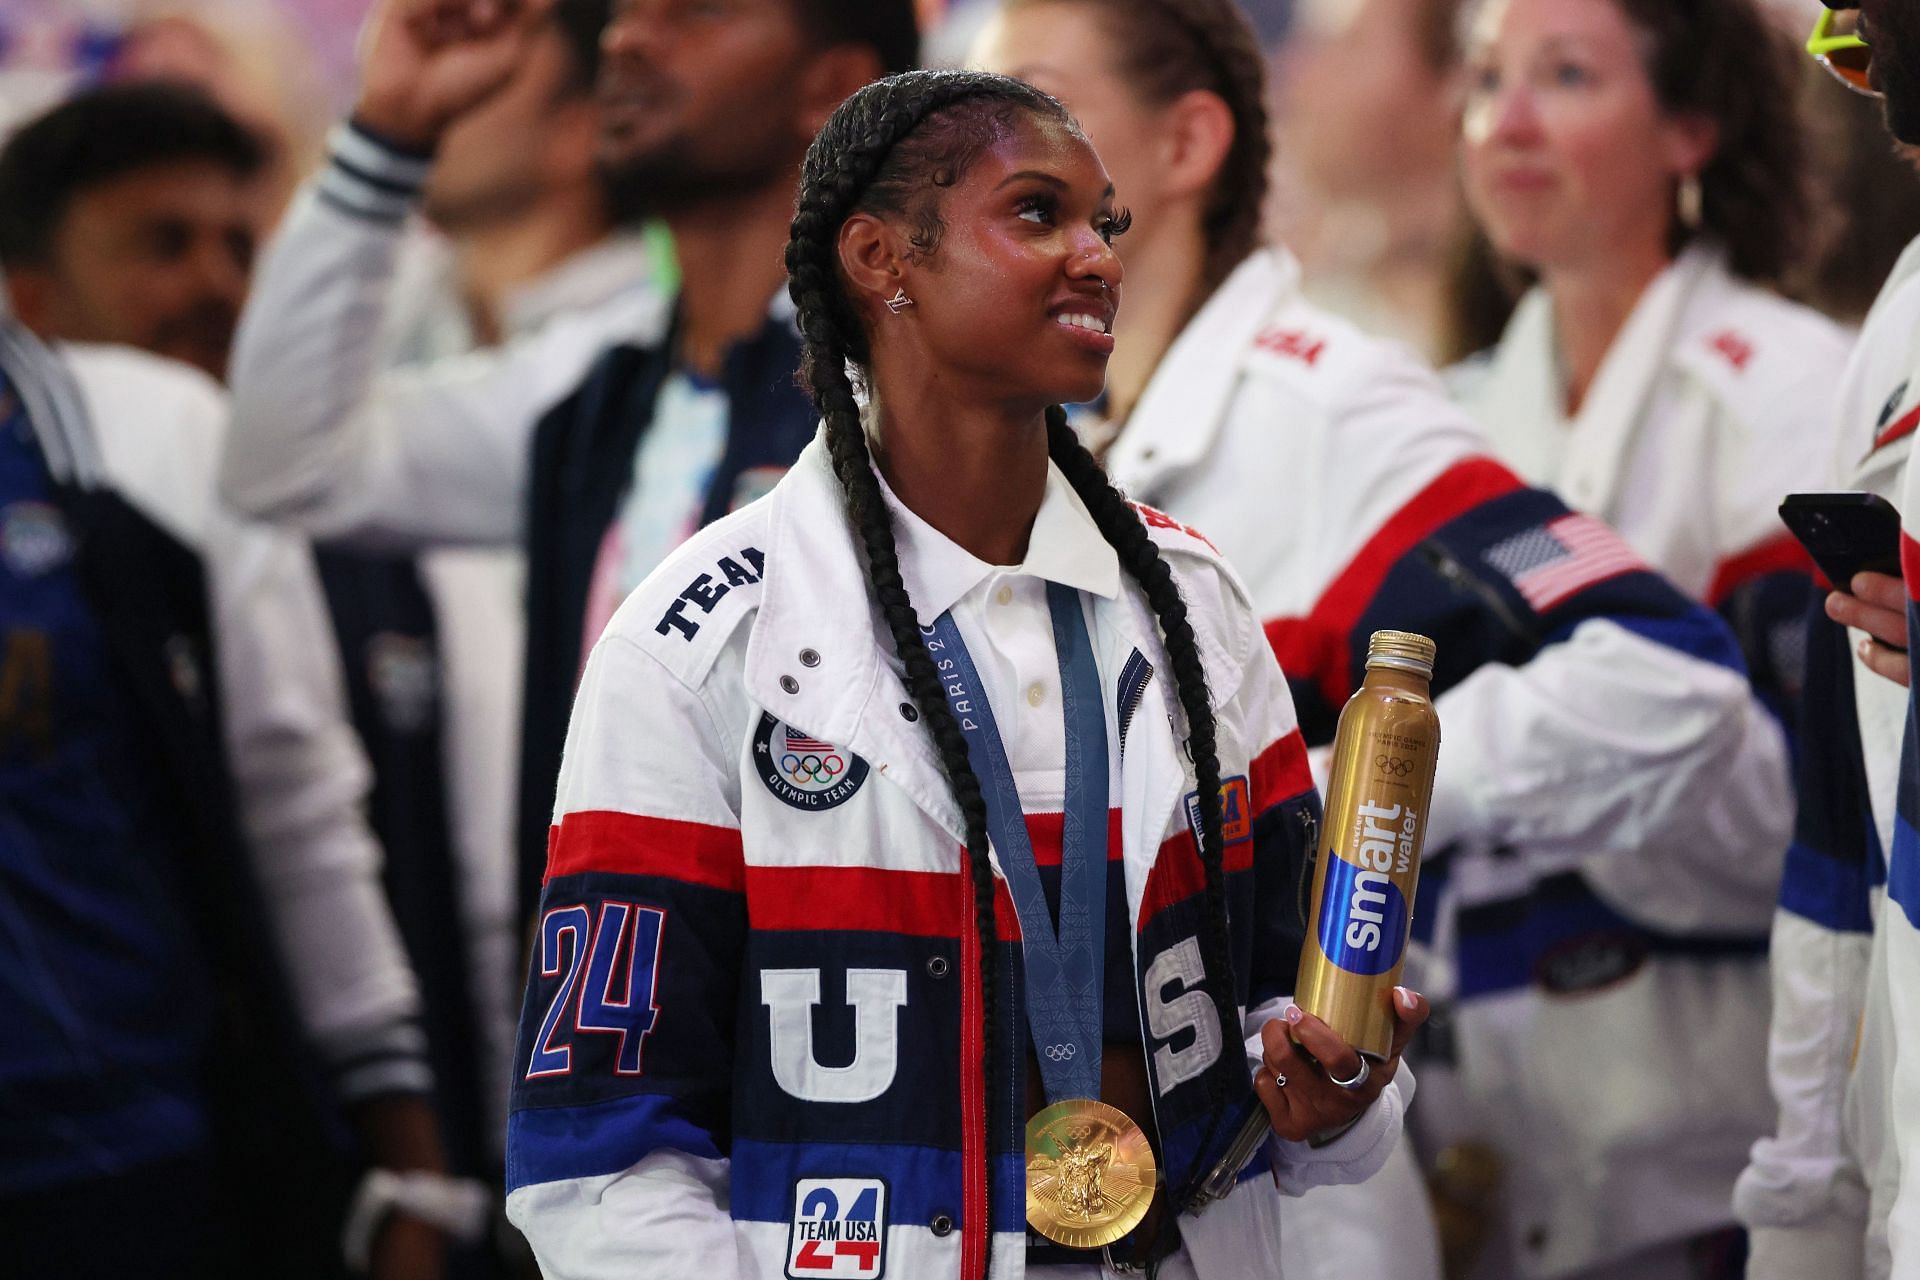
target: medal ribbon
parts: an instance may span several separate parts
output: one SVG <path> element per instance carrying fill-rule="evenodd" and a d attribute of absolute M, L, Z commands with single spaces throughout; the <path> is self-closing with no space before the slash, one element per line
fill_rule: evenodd
<path fill-rule="evenodd" d="M 991 842 L 998 851 L 1022 930 L 1029 1023 L 1047 1102 L 1100 1096 L 1109 788 L 1105 714 L 1097 665 L 1077 591 L 1048 582 L 1047 594 L 1060 670 L 1066 734 L 1066 790 L 1058 929 L 1051 918 L 1010 764 L 976 668 L 949 611 L 921 631 L 939 671 L 948 702 L 966 738 L 971 766 L 983 785 Z"/>

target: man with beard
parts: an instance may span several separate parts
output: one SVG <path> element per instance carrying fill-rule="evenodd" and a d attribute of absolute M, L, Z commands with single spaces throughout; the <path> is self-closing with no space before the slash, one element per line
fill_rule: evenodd
<path fill-rule="evenodd" d="M 374 17 L 356 110 L 261 268 L 234 355 L 235 428 L 225 460 L 224 493 L 250 514 L 292 522 L 320 539 L 387 549 L 523 542 L 528 555 L 528 624 L 519 829 L 522 905 L 536 894 L 566 717 L 582 658 L 621 599 L 688 533 L 767 490 L 813 435 L 815 416 L 791 378 L 800 356 L 780 263 L 801 159 L 812 136 L 837 104 L 862 83 L 913 65 L 919 43 L 909 0 L 846 5 L 835 0 L 635 0 L 619 9 L 603 40 L 601 162 L 611 183 L 671 228 L 683 281 L 677 294 L 631 292 L 493 353 L 383 375 L 376 334 L 393 300 L 392 271 L 403 233 L 443 137 L 509 81 L 543 6 L 485 0 L 389 0 Z M 693 584 L 684 605 L 660 625 L 690 637 L 727 583 Z"/>
<path fill-rule="evenodd" d="M 1735 1190 L 1735 1211 L 1751 1232 L 1750 1280 L 1876 1280 L 1920 1274 L 1920 1243 L 1913 1224 L 1920 1196 L 1912 1170 L 1913 1080 L 1915 998 L 1920 954 L 1912 922 L 1920 916 L 1911 836 L 1917 811 L 1916 761 L 1901 758 L 1909 711 L 1906 601 L 1900 578 L 1863 572 L 1831 593 L 1810 623 L 1799 770 L 1800 811 L 1772 936 L 1774 982 L 1769 1074 L 1781 1110 L 1776 1136 L 1761 1139 Z M 1920 240 L 1903 253 L 1870 312 L 1839 385 L 1832 474 L 1804 487 L 1871 491 L 1900 505 L 1910 524 L 1920 509 L 1911 459 L 1920 413 Z M 1909 154 L 1920 144 L 1920 11 L 1911 0 L 1829 0 L 1830 9 L 1857 9 L 1866 49 L 1843 50 L 1830 64 L 1848 83 L 1883 95 L 1888 128 Z M 1857 69 L 1870 52 L 1872 69 L 1863 84 Z"/>
<path fill-rule="evenodd" d="M 222 379 L 256 244 L 255 180 L 268 159 L 261 141 L 204 95 L 182 86 L 150 83 L 102 88 L 68 100 L 22 128 L 0 153 L 0 256 L 15 317 L 42 338 L 125 344 L 192 364 Z"/>

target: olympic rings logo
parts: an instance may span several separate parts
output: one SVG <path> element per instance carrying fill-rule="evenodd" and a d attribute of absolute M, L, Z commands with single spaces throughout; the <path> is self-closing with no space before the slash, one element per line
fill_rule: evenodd
<path fill-rule="evenodd" d="M 1071 1060 L 1077 1055 L 1077 1046 L 1071 1043 L 1050 1045 L 1045 1048 L 1046 1055 L 1051 1061 L 1060 1062 Z"/>
<path fill-rule="evenodd" d="M 791 781 L 797 785 L 807 784 L 824 785 L 833 781 L 845 768 L 845 762 L 839 754 L 818 755 L 813 753 L 801 754 L 789 752 L 782 757 L 781 767 Z"/>
<path fill-rule="evenodd" d="M 1412 761 L 1383 754 L 1376 757 L 1376 769 L 1395 777 L 1405 777 L 1412 771 L 1413 765 Z"/>

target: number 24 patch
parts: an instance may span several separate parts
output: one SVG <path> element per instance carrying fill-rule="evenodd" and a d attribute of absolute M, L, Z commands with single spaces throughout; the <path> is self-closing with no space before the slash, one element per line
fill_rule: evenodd
<path fill-rule="evenodd" d="M 798 1179 L 797 1183 L 786 1274 L 792 1280 L 879 1280 L 884 1271 L 887 1198 L 887 1186 L 882 1180 L 861 1178 Z"/>

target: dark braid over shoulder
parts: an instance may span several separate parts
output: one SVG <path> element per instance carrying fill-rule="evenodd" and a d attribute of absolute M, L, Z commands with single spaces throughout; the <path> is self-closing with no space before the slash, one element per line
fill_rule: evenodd
<path fill-rule="evenodd" d="M 1135 510 L 1072 429 L 1063 408 L 1054 405 L 1048 412 L 1049 456 L 1076 491 L 1129 574 L 1145 594 L 1162 633 L 1188 732 L 1188 747 L 1202 810 L 1199 852 L 1204 873 L 1205 923 L 1201 938 L 1206 986 L 1226 1030 L 1229 1047 L 1238 1040 L 1239 1015 L 1232 982 L 1233 966 L 1225 883 L 1221 769 L 1208 680 L 1186 605 L 1168 567 Z M 1208 1074 L 1216 1124 L 1226 1104 L 1218 1073 Z M 1189 1169 L 1173 1191 L 1182 1204 L 1205 1169 Z M 1196 1160 L 1204 1159 L 1211 1149 L 1211 1133 L 1196 1148 Z"/>
<path fill-rule="evenodd" d="M 840 227 L 856 210 L 898 216 L 908 222 L 916 252 L 931 255 L 941 239 L 937 192 L 952 185 L 988 144 L 1026 114 L 1072 123 L 1059 102 L 1018 81 L 980 73 L 933 71 L 902 74 L 866 87 L 838 108 L 808 152 L 785 260 L 804 344 L 802 378 L 824 420 L 825 439 L 865 561 L 871 591 L 905 671 L 905 684 L 934 743 L 962 812 L 981 967 L 987 1133 L 1017 1135 L 1019 1120 L 991 1081 L 1000 1050 L 995 1032 L 1002 976 L 996 973 L 995 887 L 988 851 L 986 803 L 901 574 L 892 522 L 872 462 L 848 364 L 863 368 L 869 356 L 867 337 L 840 281 L 837 244 Z M 1222 866 L 1223 837 L 1215 731 L 1204 671 L 1183 600 L 1141 521 L 1076 439 L 1057 405 L 1048 414 L 1050 451 L 1149 600 L 1163 631 L 1189 730 L 1203 807 L 1201 843 L 1210 924 L 1204 944 L 1213 996 L 1231 1033 L 1226 1043 L 1238 1043 Z M 987 1275 L 990 1243 L 979 1273 Z"/>

